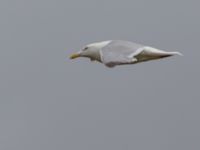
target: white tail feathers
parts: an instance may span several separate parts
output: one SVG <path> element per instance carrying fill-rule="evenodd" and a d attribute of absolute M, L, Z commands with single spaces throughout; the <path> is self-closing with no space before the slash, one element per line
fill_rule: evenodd
<path fill-rule="evenodd" d="M 183 55 L 183 54 L 179 52 L 169 52 L 169 54 L 174 55 L 184 56 Z"/>
<path fill-rule="evenodd" d="M 175 51 L 173 52 L 169 52 L 162 50 L 157 49 L 152 47 L 147 47 L 149 46 L 145 47 L 137 53 L 141 53 L 141 51 L 147 51 L 145 52 L 157 55 L 177 55 L 184 56 L 179 52 Z"/>

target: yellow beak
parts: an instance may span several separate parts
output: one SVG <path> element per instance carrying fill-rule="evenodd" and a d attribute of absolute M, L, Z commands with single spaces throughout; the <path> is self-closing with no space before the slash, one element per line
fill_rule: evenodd
<path fill-rule="evenodd" d="M 80 57 L 80 54 L 79 53 L 75 53 L 71 55 L 70 58 L 70 59 L 74 59 Z"/>

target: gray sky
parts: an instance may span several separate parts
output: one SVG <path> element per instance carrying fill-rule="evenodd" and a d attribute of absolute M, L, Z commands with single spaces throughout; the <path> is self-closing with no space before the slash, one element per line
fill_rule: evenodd
<path fill-rule="evenodd" d="M 89 0 L 76 1 L 52 0 L 36 0 L 32 1 L 22 0 L 15 1 L 1 0 L 0 5 L 0 90 L 0 150 L 7 150 L 83 150 L 147 150 L 190 150 L 200 150 L 200 108 L 200 81 L 199 58 L 200 54 L 199 43 L 200 35 L 199 2 L 192 0 L 170 0 L 166 1 L 156 0 L 139 0 L 129 1 L 103 0 L 99 1 Z M 121 66 L 113 69 L 109 69 L 98 63 L 92 63 L 86 59 L 69 60 L 68 56 L 81 48 L 86 44 L 109 39 L 118 39 L 132 41 L 169 51 L 180 51 L 185 57 L 173 57 L 161 60 L 126 66 Z"/>

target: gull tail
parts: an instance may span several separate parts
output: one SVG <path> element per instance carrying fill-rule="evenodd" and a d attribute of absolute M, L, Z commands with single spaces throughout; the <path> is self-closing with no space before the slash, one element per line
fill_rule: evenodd
<path fill-rule="evenodd" d="M 179 52 L 175 51 L 173 52 L 167 52 L 168 54 L 172 56 L 175 55 L 183 56 L 183 54 Z"/>
<path fill-rule="evenodd" d="M 142 51 L 138 52 L 140 53 L 136 55 L 133 57 L 137 58 L 137 59 L 139 62 L 152 60 L 157 59 L 168 57 L 176 55 L 178 55 L 182 56 L 183 55 L 179 52 L 175 51 L 169 52 L 162 50 L 157 49 L 155 48 L 149 47 L 145 47 Z"/>
<path fill-rule="evenodd" d="M 183 56 L 183 54 L 179 52 L 175 51 L 171 52 L 161 51 L 163 52 L 159 52 L 154 55 L 158 58 L 162 58 L 174 56 L 176 55 Z"/>
<path fill-rule="evenodd" d="M 179 52 L 177 51 L 168 52 L 163 50 L 161 50 L 151 47 L 145 47 L 143 52 L 147 55 L 152 56 L 150 55 L 155 56 L 166 57 L 176 55 L 184 56 Z"/>

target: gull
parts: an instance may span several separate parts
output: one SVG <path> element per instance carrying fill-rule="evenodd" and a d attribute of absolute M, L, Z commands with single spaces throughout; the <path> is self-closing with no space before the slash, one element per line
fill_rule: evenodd
<path fill-rule="evenodd" d="M 129 41 L 115 40 L 108 40 L 110 41 L 106 41 L 98 42 L 86 45 L 83 49 L 78 52 L 71 55 L 69 59 L 74 59 L 80 57 L 85 57 L 90 58 L 91 61 L 97 61 L 104 64 L 106 66 L 111 68 L 120 65 L 134 64 L 147 61 L 159 59 L 168 57 L 176 55 L 182 55 L 181 53 L 176 51 L 170 52 L 169 52 L 155 48 L 152 47 L 134 43 Z"/>

